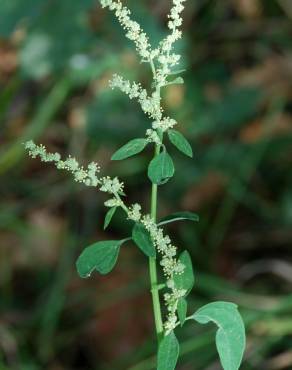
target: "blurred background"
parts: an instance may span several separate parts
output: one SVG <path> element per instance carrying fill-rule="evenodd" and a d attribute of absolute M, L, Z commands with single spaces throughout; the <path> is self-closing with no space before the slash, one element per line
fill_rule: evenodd
<path fill-rule="evenodd" d="M 136 103 L 120 93 L 111 91 L 107 85 L 112 73 L 117 72 L 130 79 L 137 79 L 148 87 L 151 76 L 148 66 L 140 64 L 130 43 L 125 39 L 120 27 L 108 10 L 103 11 L 95 0 L 2 0 L 0 8 L 0 111 L 1 133 L 0 162 L 1 188 L 0 240 L 0 370 L 86 370 L 147 370 L 155 368 L 155 342 L 146 258 L 132 245 L 123 247 L 116 268 L 106 278 L 94 274 L 89 280 L 80 280 L 75 269 L 76 258 L 83 248 L 98 240 L 125 238 L 130 234 L 130 225 L 117 212 L 109 229 L 103 232 L 104 196 L 89 188 L 73 183 L 69 175 L 25 156 L 22 143 L 31 138 L 66 156 L 70 153 L 85 164 L 92 160 L 98 161 L 106 174 L 119 176 L 127 183 L 128 202 L 140 202 L 148 209 L 150 184 L 145 172 L 152 150 L 127 161 L 110 163 L 111 154 L 131 138 L 142 136 L 149 124 Z M 179 121 L 180 129 L 191 142 L 195 155 L 192 161 L 170 147 L 176 166 L 176 176 L 163 187 L 159 197 L 161 217 L 175 211 L 186 210 L 200 214 L 200 223 L 181 222 L 166 227 L 176 244 L 191 253 L 197 281 L 189 302 L 190 314 L 204 303 L 220 299 L 237 302 L 246 324 L 248 340 L 243 369 L 292 369 L 292 170 L 292 0 L 188 0 L 184 14 L 184 38 L 176 47 L 182 54 L 185 84 L 171 86 L 164 91 L 164 105 L 167 112 Z M 214 338 L 215 327 L 189 323 L 177 333 L 181 343 L 181 357 L 178 370 L 219 370 Z M 171 2 L 167 0 L 128 0 L 127 4 L 148 33 L 154 46 L 166 33 L 166 17 Z"/>

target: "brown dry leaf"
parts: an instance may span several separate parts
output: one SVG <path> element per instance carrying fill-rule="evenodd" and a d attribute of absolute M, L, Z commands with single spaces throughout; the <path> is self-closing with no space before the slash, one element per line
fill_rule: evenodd
<path fill-rule="evenodd" d="M 183 209 L 198 209 L 207 203 L 213 200 L 224 191 L 226 182 L 226 178 L 220 173 L 216 172 L 209 172 L 205 177 L 200 183 L 193 186 L 188 190 L 182 201 L 182 205 Z"/>

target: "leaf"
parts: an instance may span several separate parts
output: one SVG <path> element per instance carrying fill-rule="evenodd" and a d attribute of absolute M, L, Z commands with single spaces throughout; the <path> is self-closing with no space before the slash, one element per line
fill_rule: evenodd
<path fill-rule="evenodd" d="M 199 221 L 199 217 L 197 214 L 190 212 L 186 211 L 184 212 L 177 212 L 169 215 L 161 219 L 161 220 L 158 225 L 164 225 L 172 222 L 184 220 L 188 220 L 197 222 Z"/>
<path fill-rule="evenodd" d="M 176 78 L 172 81 L 168 82 L 167 85 L 179 84 L 183 84 L 184 83 L 184 79 L 182 77 L 178 77 Z"/>
<path fill-rule="evenodd" d="M 191 157 L 192 159 L 193 155 L 193 152 L 190 144 L 186 138 L 179 132 L 175 130 L 172 129 L 167 131 L 169 139 L 174 146 L 183 153 L 187 156 Z"/>
<path fill-rule="evenodd" d="M 151 237 L 149 233 L 144 226 L 140 223 L 136 223 L 133 228 L 132 233 L 132 238 L 138 247 L 149 257 L 156 257 L 156 250 L 151 239 Z"/>
<path fill-rule="evenodd" d="M 206 324 L 210 321 L 214 322 L 218 327 L 218 330 L 216 334 L 216 345 L 222 365 L 225 370 L 238 370 L 240 366 L 245 348 L 245 333 L 244 324 L 235 304 L 228 302 L 218 302 L 208 304 L 199 309 L 192 317 L 193 319 L 202 324 Z"/>
<path fill-rule="evenodd" d="M 85 249 L 81 254 L 77 260 L 76 264 L 78 273 L 81 278 L 86 278 L 90 276 L 93 270 L 97 270 L 100 274 L 107 274 L 112 270 L 116 263 L 121 245 L 125 240 L 110 240 L 108 241 L 101 241 L 93 244 Z"/>
<path fill-rule="evenodd" d="M 180 324 L 182 327 L 186 319 L 187 309 L 187 302 L 185 298 L 180 298 L 178 302 L 177 310 L 179 319 L 180 320 Z"/>
<path fill-rule="evenodd" d="M 169 178 L 173 176 L 175 171 L 173 162 L 171 158 L 167 152 L 165 151 L 153 158 L 149 165 L 148 170 L 148 176 L 152 183 L 157 184 L 161 184 L 167 182 Z"/>
<path fill-rule="evenodd" d="M 159 346 L 157 362 L 157 370 L 173 370 L 175 369 L 179 354 L 179 344 L 174 332 L 171 332 L 171 333 L 163 338 Z"/>
<path fill-rule="evenodd" d="M 174 75 L 182 73 L 186 71 L 186 69 L 179 69 L 181 70 L 176 70 L 169 72 L 169 75 Z"/>
<path fill-rule="evenodd" d="M 137 154 L 141 152 L 146 146 L 148 142 L 147 141 L 146 139 L 142 138 L 138 138 L 130 141 L 114 153 L 111 158 L 113 160 L 122 160 Z"/>
<path fill-rule="evenodd" d="M 116 211 L 117 207 L 113 207 L 109 209 L 106 214 L 104 222 L 104 231 L 107 228 L 110 223 L 112 218 Z"/>
<path fill-rule="evenodd" d="M 177 289 L 182 289 L 187 290 L 186 295 L 190 292 L 194 284 L 194 275 L 193 271 L 192 262 L 189 254 L 187 251 L 183 251 L 185 252 L 182 252 L 179 258 L 179 260 L 185 267 L 183 273 L 174 275 L 174 282 Z"/>

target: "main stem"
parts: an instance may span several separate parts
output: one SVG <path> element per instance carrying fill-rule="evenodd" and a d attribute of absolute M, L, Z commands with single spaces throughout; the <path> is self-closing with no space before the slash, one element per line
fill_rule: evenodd
<path fill-rule="evenodd" d="M 149 260 L 149 269 L 151 285 L 151 290 L 153 306 L 154 315 L 156 332 L 158 340 L 158 343 L 162 339 L 163 335 L 163 325 L 161 312 L 158 282 L 157 273 L 156 258 L 150 257 Z M 152 184 L 151 199 L 151 215 L 152 219 L 156 222 L 157 214 L 157 192 L 158 188 L 156 184 Z M 160 148 L 157 144 L 155 150 L 155 156 L 159 155 Z"/>

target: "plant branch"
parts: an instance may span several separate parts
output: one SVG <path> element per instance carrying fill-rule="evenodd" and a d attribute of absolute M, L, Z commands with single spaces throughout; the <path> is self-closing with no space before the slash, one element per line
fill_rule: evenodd
<path fill-rule="evenodd" d="M 153 306 L 154 315 L 156 332 L 158 340 L 159 342 L 163 336 L 163 325 L 161 311 L 159 293 L 157 273 L 156 258 L 150 257 L 149 260 L 149 270 L 151 286 L 151 290 Z M 152 219 L 156 222 L 157 214 L 157 193 L 158 187 L 156 184 L 152 184 L 151 199 L 151 215 Z M 155 149 L 155 153 L 154 157 L 158 155 L 160 151 L 160 146 L 156 145 Z"/>

